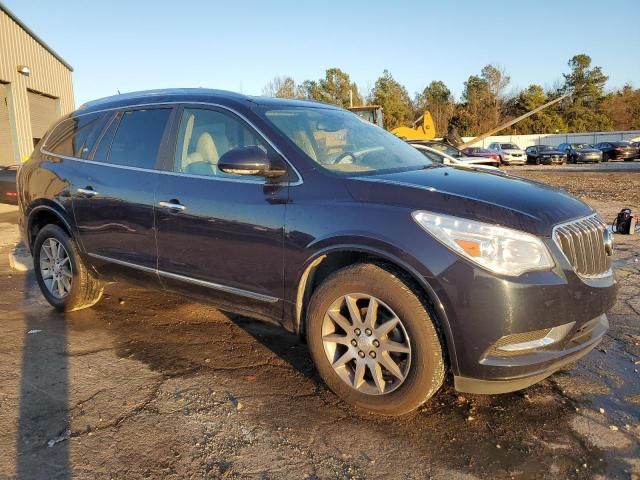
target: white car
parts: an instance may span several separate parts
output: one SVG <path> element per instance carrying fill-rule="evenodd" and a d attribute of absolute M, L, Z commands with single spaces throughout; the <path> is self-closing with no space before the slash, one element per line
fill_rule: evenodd
<path fill-rule="evenodd" d="M 436 163 L 465 168 L 481 170 L 486 170 L 494 172 L 502 172 L 498 168 L 484 164 L 486 162 L 486 158 L 474 157 L 461 157 L 455 158 L 439 150 L 419 144 L 410 144 L 428 158 Z"/>
<path fill-rule="evenodd" d="M 502 164 L 511 165 L 525 165 L 527 157 L 525 152 L 518 146 L 512 143 L 505 143 L 493 142 L 487 148 L 496 152 L 500 157 Z"/>

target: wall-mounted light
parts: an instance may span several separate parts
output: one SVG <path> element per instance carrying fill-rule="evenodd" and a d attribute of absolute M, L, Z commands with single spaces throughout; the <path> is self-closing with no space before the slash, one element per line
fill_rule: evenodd
<path fill-rule="evenodd" d="M 28 66 L 24 65 L 18 65 L 17 70 L 19 73 L 25 76 L 29 76 L 30 74 L 30 69 Z"/>

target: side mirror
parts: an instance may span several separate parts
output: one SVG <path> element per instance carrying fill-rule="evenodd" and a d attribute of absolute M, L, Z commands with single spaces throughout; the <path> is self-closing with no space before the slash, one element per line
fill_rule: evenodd
<path fill-rule="evenodd" d="M 272 162 L 265 151 L 261 148 L 257 146 L 246 146 L 236 148 L 228 151 L 220 157 L 218 164 L 218 168 L 222 171 L 229 174 L 271 177 L 279 177 L 286 174 L 287 170 L 283 163 L 279 162 Z"/>

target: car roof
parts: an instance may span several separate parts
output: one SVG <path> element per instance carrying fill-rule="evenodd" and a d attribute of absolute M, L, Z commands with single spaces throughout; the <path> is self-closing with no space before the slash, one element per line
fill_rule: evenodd
<path fill-rule="evenodd" d="M 78 112 L 85 113 L 113 108 L 132 107 L 148 104 L 163 103 L 201 103 L 227 103 L 243 104 L 247 106 L 258 105 L 278 107 L 284 106 L 299 107 L 325 108 L 343 110 L 334 105 L 312 100 L 298 100 L 244 95 L 238 93 L 222 90 L 199 88 L 172 88 L 141 91 L 126 93 L 102 98 L 84 103 L 79 107 Z"/>

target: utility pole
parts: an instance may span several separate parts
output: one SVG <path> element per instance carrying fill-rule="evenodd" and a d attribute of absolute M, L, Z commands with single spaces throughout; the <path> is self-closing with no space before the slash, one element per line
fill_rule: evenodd
<path fill-rule="evenodd" d="M 460 149 L 470 146 L 514 124 L 562 100 L 570 96 L 572 92 L 568 92 L 555 99 L 524 114 L 514 119 L 500 125 L 488 131 L 457 147 Z"/>

